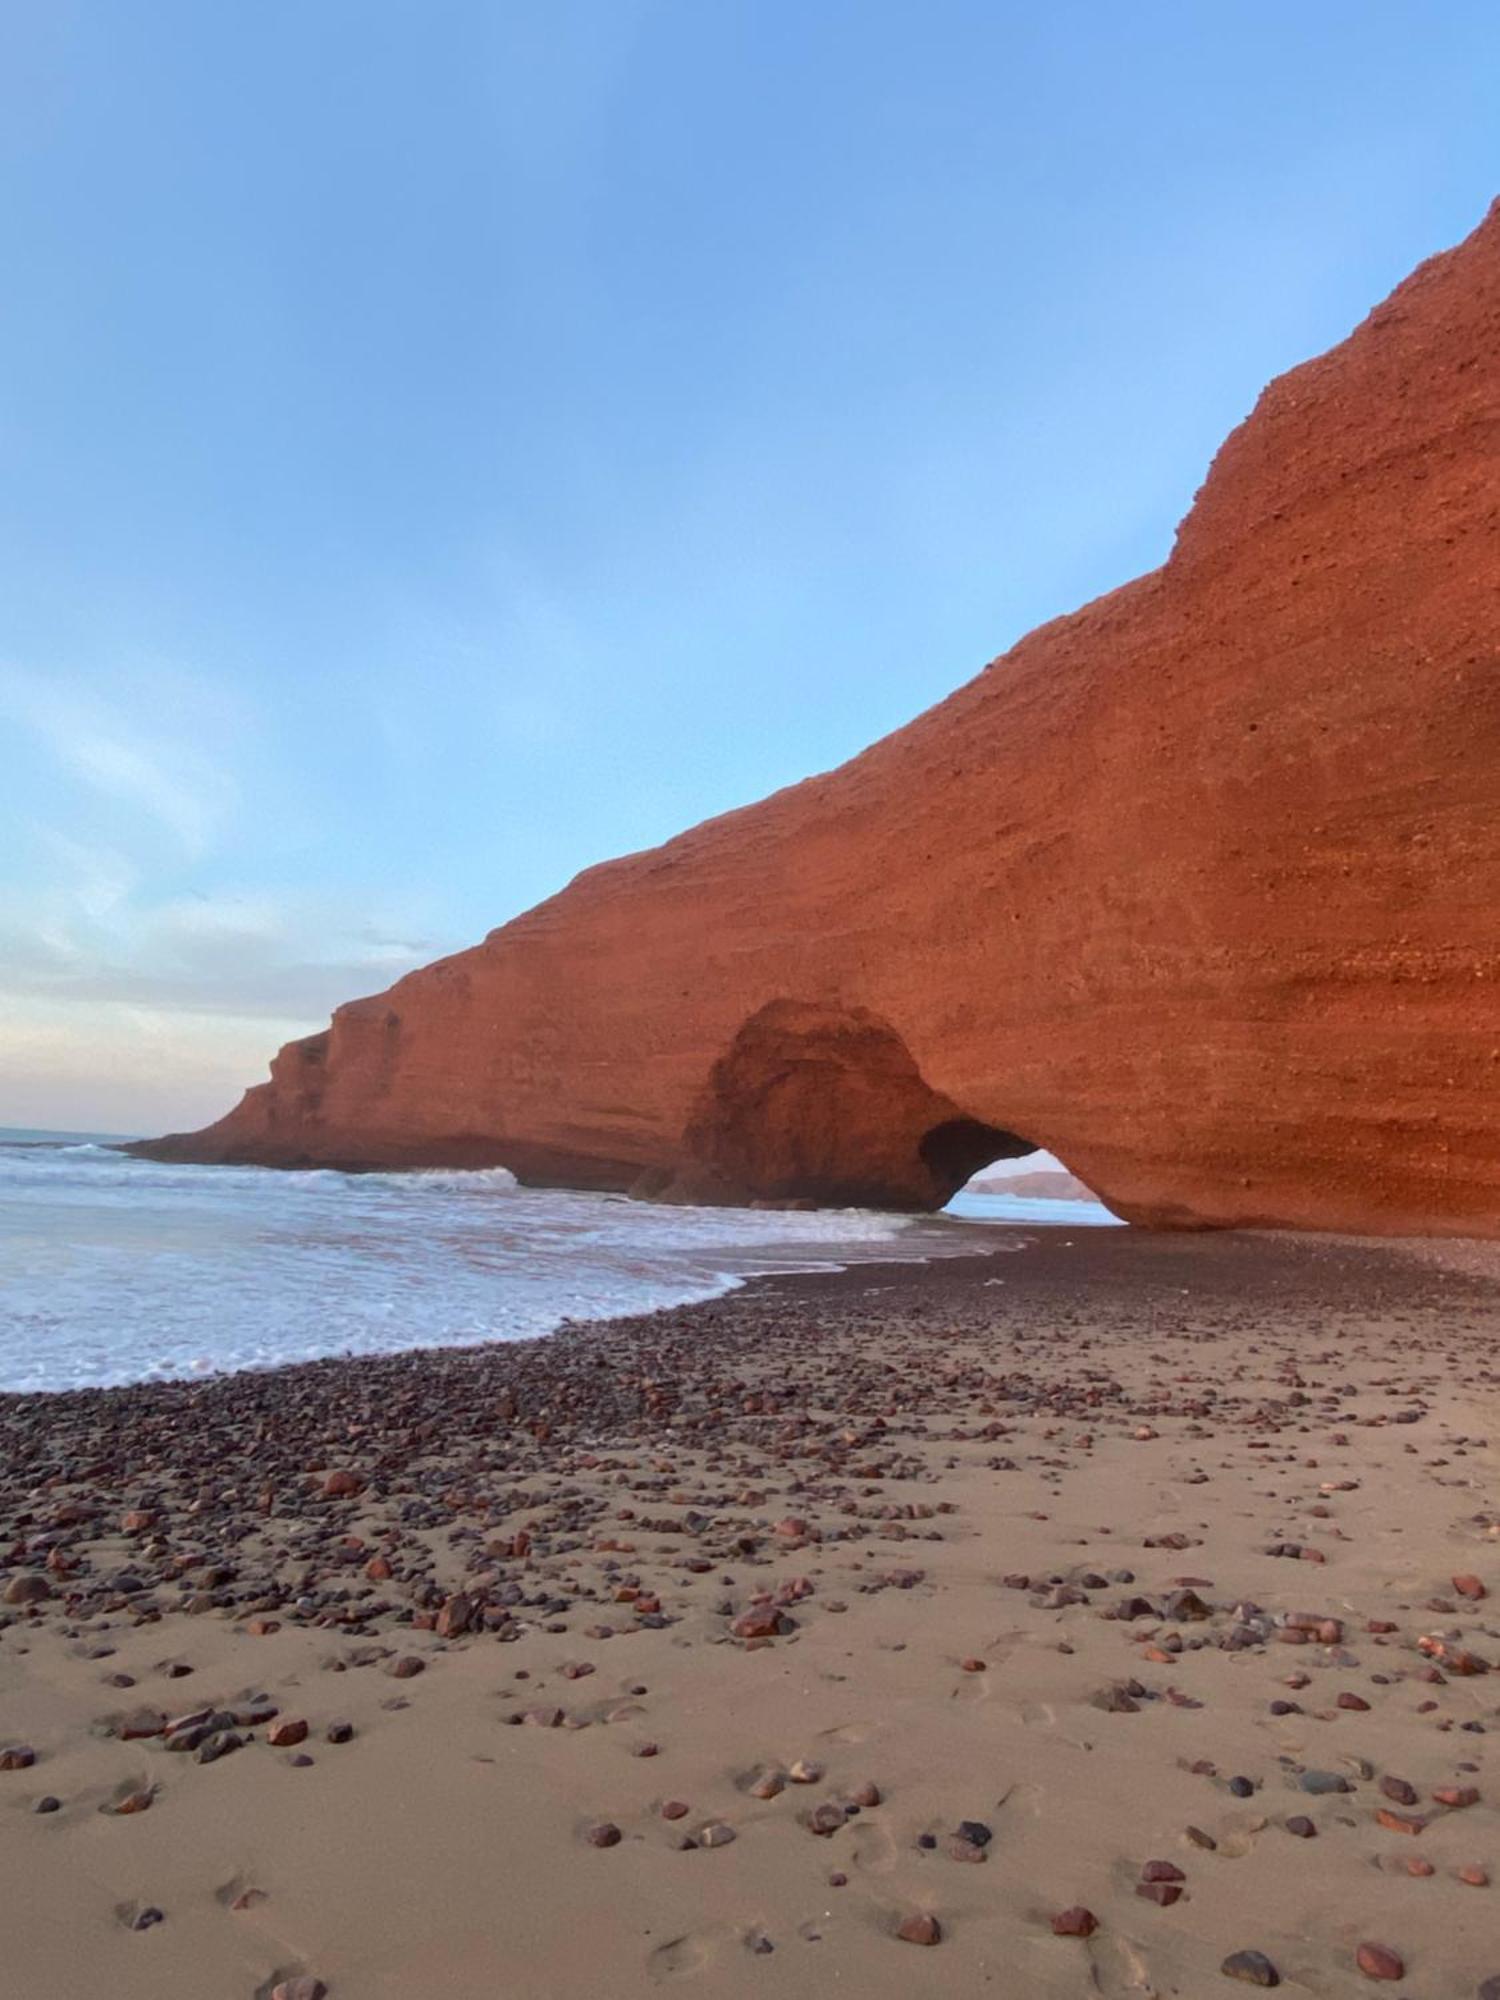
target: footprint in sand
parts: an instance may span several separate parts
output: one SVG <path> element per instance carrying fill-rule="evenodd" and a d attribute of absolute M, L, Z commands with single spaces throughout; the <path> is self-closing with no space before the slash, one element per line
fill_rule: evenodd
<path fill-rule="evenodd" d="M 861 1821 L 854 1830 L 850 1848 L 854 1866 L 862 1872 L 875 1873 L 888 1873 L 894 1865 L 896 1857 L 895 1841 L 886 1828 L 873 1821 Z"/>
<path fill-rule="evenodd" d="M 1159 1990 L 1150 1977 L 1144 1957 L 1128 1940 L 1116 1934 L 1100 1933 L 1090 1941 L 1090 1974 L 1095 1990 L 1113 2000 L 1118 1996 L 1141 1996 L 1143 2000 L 1156 2000 Z"/>
<path fill-rule="evenodd" d="M 691 1976 L 705 1970 L 715 1955 L 708 1935 L 688 1934 L 672 1940 L 656 1948 L 647 1957 L 647 1970 L 652 1978 L 662 1981 Z"/>
<path fill-rule="evenodd" d="M 833 1727 L 819 1733 L 818 1740 L 825 1743 L 854 1746 L 867 1741 L 876 1731 L 876 1725 L 864 1722 L 858 1722 Z"/>

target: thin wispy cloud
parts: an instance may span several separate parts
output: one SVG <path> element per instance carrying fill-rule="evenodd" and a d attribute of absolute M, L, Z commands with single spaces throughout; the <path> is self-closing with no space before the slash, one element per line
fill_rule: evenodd
<path fill-rule="evenodd" d="M 236 789 L 232 775 L 193 742 L 164 730 L 144 729 L 116 702 L 107 702 L 87 687 L 16 667 L 0 669 L 0 718 L 55 760 L 62 775 L 141 815 L 173 838 L 187 857 L 200 857 L 236 801 Z"/>

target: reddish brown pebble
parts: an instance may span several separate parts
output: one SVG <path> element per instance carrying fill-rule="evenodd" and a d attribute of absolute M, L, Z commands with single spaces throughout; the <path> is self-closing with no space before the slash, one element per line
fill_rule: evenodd
<path fill-rule="evenodd" d="M 729 1629 L 732 1636 L 744 1640 L 756 1640 L 773 1638 L 791 1630 L 791 1623 L 776 1606 L 767 1605 L 753 1607 L 731 1621 Z"/>
<path fill-rule="evenodd" d="M 1467 1885 L 1481 1888 L 1489 1885 L 1489 1876 L 1482 1864 L 1464 1864 L 1456 1870 L 1456 1879 Z"/>
<path fill-rule="evenodd" d="M 1405 1870 L 1408 1875 L 1417 1878 L 1427 1878 L 1435 1875 L 1435 1869 L 1432 1863 L 1418 1856 L 1408 1856 L 1405 1862 Z"/>
<path fill-rule="evenodd" d="M 271 2000 L 325 2000 L 329 1990 L 322 1980 L 310 1975 L 301 1975 L 280 1983 L 272 1989 Z"/>
<path fill-rule="evenodd" d="M 153 1792 L 149 1789 L 132 1792 L 116 1802 L 109 1810 L 115 1815 L 126 1816 L 137 1814 L 149 1809 L 153 1801 Z"/>
<path fill-rule="evenodd" d="M 873 1808 L 881 1804 L 882 1796 L 877 1786 L 872 1781 L 867 1781 L 850 1791 L 847 1802 L 863 1809 Z"/>
<path fill-rule="evenodd" d="M 660 1809 L 662 1817 L 670 1821 L 676 1821 L 686 1816 L 691 1808 L 687 1803 L 677 1800 L 670 1800 L 663 1803 Z"/>
<path fill-rule="evenodd" d="M 904 1918 L 898 1927 L 896 1935 L 900 1940 L 917 1945 L 930 1946 L 936 1945 L 941 1940 L 941 1929 L 937 1919 L 925 1913 L 914 1913 Z"/>
<path fill-rule="evenodd" d="M 1478 1576 L 1467 1573 L 1452 1577 L 1452 1587 L 1456 1593 L 1472 1601 L 1483 1600 L 1488 1594 L 1485 1586 Z"/>
<path fill-rule="evenodd" d="M 769 1771 L 761 1774 L 752 1782 L 748 1789 L 751 1796 L 761 1800 L 769 1800 L 779 1795 L 784 1789 L 785 1782 L 780 1773 Z"/>
<path fill-rule="evenodd" d="M 1182 1884 L 1165 1881 L 1143 1881 L 1136 1884 L 1136 1894 L 1143 1899 L 1151 1901 L 1161 1907 L 1169 1907 L 1180 1899 L 1183 1892 Z"/>
<path fill-rule="evenodd" d="M 1436 1802 L 1452 1810 L 1465 1809 L 1478 1803 L 1481 1795 L 1478 1789 L 1472 1786 L 1466 1787 L 1445 1786 L 1435 1789 L 1432 1796 Z"/>
<path fill-rule="evenodd" d="M 294 1747 L 307 1739 L 309 1731 L 309 1724 L 304 1719 L 282 1719 L 273 1723 L 267 1730 L 267 1741 L 272 1747 L 283 1748 Z"/>
<path fill-rule="evenodd" d="M 389 1663 L 385 1671 L 391 1677 L 399 1679 L 412 1678 L 425 1670 L 425 1660 L 415 1655 L 405 1655 L 397 1658 Z"/>
<path fill-rule="evenodd" d="M 1389 1799 L 1398 1804 L 1412 1806 L 1418 1803 L 1418 1795 L 1414 1787 L 1408 1782 L 1397 1777 L 1387 1776 L 1380 1779 L 1380 1791 Z"/>
<path fill-rule="evenodd" d="M 35 1764 L 36 1754 L 32 1748 L 16 1745 L 0 1750 L 0 1771 L 16 1771 L 30 1768 Z"/>
<path fill-rule="evenodd" d="M 589 1844 L 597 1848 L 608 1848 L 620 1843 L 622 1837 L 620 1829 L 612 1823 L 599 1823 L 587 1829 L 586 1838 Z"/>
<path fill-rule="evenodd" d="M 1363 1698 L 1355 1694 L 1347 1692 L 1341 1692 L 1337 1697 L 1336 1705 L 1339 1709 L 1355 1712 L 1368 1712 L 1371 1704 Z"/>
<path fill-rule="evenodd" d="M 1083 1906 L 1073 1906 L 1053 1916 L 1051 1920 L 1051 1928 L 1054 1935 L 1061 1937 L 1073 1937 L 1086 1938 L 1092 1935 L 1098 1927 L 1098 1920 L 1090 1910 Z"/>
<path fill-rule="evenodd" d="M 1356 1965 L 1366 1977 L 1378 1981 L 1399 1981 L 1405 1977 L 1405 1965 L 1400 1956 L 1389 1948 L 1377 1943 L 1365 1942 L 1358 1946 L 1355 1955 Z"/>
<path fill-rule="evenodd" d="M 329 1471 L 322 1484 L 323 1496 L 329 1498 L 350 1498 L 359 1496 L 364 1490 L 364 1481 L 360 1475 L 348 1469 Z"/>
<path fill-rule="evenodd" d="M 1377 1809 L 1375 1817 L 1378 1824 L 1387 1830 L 1413 1836 L 1419 1835 L 1425 1830 L 1427 1822 L 1423 1818 L 1399 1814 L 1386 1808 Z"/>
<path fill-rule="evenodd" d="M 823 1776 L 823 1767 L 815 1762 L 800 1759 L 790 1764 L 787 1775 L 794 1784 L 811 1784 L 819 1782 Z"/>
<path fill-rule="evenodd" d="M 978 1673 L 986 1670 L 987 1663 L 982 1659 L 972 1657 L 963 1659 L 960 1663 L 961 1670 L 967 1673 Z"/>

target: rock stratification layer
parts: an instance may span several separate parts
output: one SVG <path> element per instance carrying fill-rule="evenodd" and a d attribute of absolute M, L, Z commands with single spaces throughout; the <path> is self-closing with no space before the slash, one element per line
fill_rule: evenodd
<path fill-rule="evenodd" d="M 593 871 L 476 946 L 337 1011 L 327 1031 L 282 1049 L 266 1082 L 214 1127 L 149 1145 L 156 1157 L 294 1165 L 506 1164 L 523 1179 L 696 1198 L 936 1204 L 987 1160 L 1046 1145 L 1128 1218 L 1162 1224 L 1270 1223 L 1390 1231 L 1500 1231 L 1500 207 L 1464 245 L 1422 266 L 1338 348 L 1274 382 L 1220 452 L 1163 568 L 1030 635 L 952 697 L 840 769 Z"/>

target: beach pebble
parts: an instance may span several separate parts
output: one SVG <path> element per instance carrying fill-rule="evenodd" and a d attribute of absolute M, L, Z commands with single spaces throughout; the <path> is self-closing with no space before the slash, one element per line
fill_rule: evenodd
<path fill-rule="evenodd" d="M 1138 1897 L 1151 1901 L 1161 1907 L 1169 1907 L 1180 1899 L 1184 1889 L 1180 1883 L 1146 1880 L 1136 1884 L 1136 1893 Z"/>
<path fill-rule="evenodd" d="M 1302 1790 L 1314 1795 L 1323 1795 L 1347 1793 L 1352 1789 L 1348 1780 L 1340 1774 L 1324 1770 L 1309 1770 L 1302 1773 L 1299 1782 Z"/>
<path fill-rule="evenodd" d="M 736 1838 L 735 1830 L 725 1822 L 710 1822 L 700 1829 L 697 1836 L 697 1845 L 707 1848 L 720 1848 L 732 1843 Z"/>
<path fill-rule="evenodd" d="M 1405 1978 L 1405 1964 L 1399 1955 L 1387 1946 L 1372 1942 L 1363 1942 L 1356 1948 L 1355 1959 L 1358 1968 L 1366 1977 L 1376 1981 L 1393 1982 Z"/>
<path fill-rule="evenodd" d="M 789 1766 L 787 1775 L 791 1782 L 798 1784 L 813 1784 L 819 1782 L 824 1774 L 823 1766 L 810 1760 L 798 1759 Z"/>
<path fill-rule="evenodd" d="M 326 1742 L 337 1745 L 348 1743 L 354 1738 L 355 1732 L 352 1724 L 347 1721 L 339 1720 L 328 1724 L 324 1733 Z"/>
<path fill-rule="evenodd" d="M 1253 1950 L 1242 1950 L 1227 1956 L 1221 1966 L 1221 1972 L 1226 1977 L 1263 1988 L 1274 1988 L 1280 1985 L 1280 1976 L 1272 1961 L 1263 1953 Z"/>
<path fill-rule="evenodd" d="M 896 1932 L 897 1938 L 908 1943 L 925 1946 L 933 1946 L 940 1942 L 942 1934 L 938 1919 L 926 1913 L 912 1913 L 905 1917 L 898 1926 Z"/>
<path fill-rule="evenodd" d="M 273 1748 L 291 1748 L 305 1741 L 309 1732 L 309 1725 L 305 1720 L 298 1718 L 286 1718 L 273 1722 L 267 1730 L 266 1741 Z"/>
<path fill-rule="evenodd" d="M 14 1771 L 28 1769 L 36 1763 L 36 1752 L 28 1746 L 14 1745 L 0 1750 L 0 1771 Z"/>
<path fill-rule="evenodd" d="M 4 1603 L 14 1606 L 28 1606 L 50 1599 L 53 1594 L 52 1585 L 46 1577 L 38 1574 L 22 1574 L 13 1578 L 7 1583 L 3 1595 Z"/>
<path fill-rule="evenodd" d="M 668 1821 L 675 1821 L 686 1817 L 690 1809 L 687 1803 L 677 1800 L 669 1800 L 664 1802 L 660 1808 L 661 1816 Z"/>
<path fill-rule="evenodd" d="M 1083 1906 L 1072 1906 L 1051 1917 L 1051 1930 L 1055 1936 L 1085 1938 L 1092 1935 L 1098 1927 L 1098 1921 L 1093 1912 Z"/>
<path fill-rule="evenodd" d="M 983 1863 L 988 1859 L 984 1847 L 965 1838 L 960 1834 L 953 1834 L 944 1844 L 944 1851 L 950 1859 L 964 1863 Z"/>
<path fill-rule="evenodd" d="M 781 1774 L 775 1771 L 767 1771 L 761 1773 L 748 1787 L 750 1796 L 763 1800 L 768 1800 L 777 1796 L 784 1790 L 785 1782 Z"/>
<path fill-rule="evenodd" d="M 426 1661 L 418 1655 L 402 1655 L 391 1661 L 384 1670 L 389 1677 L 403 1680 L 417 1676 L 425 1670 Z"/>
<path fill-rule="evenodd" d="M 325 2000 L 329 1990 L 323 1981 L 311 1975 L 299 1975 L 279 1983 L 272 1989 L 270 2000 Z"/>
<path fill-rule="evenodd" d="M 612 1823 L 605 1822 L 592 1825 L 587 1831 L 585 1837 L 590 1845 L 599 1848 L 607 1848 L 619 1844 L 622 1838 L 621 1829 Z"/>
<path fill-rule="evenodd" d="M 1480 1888 L 1489 1886 L 1490 1878 L 1486 1869 L 1479 1863 L 1462 1864 L 1455 1872 L 1457 1880 L 1466 1885 Z M 37 1809 L 42 1810 L 40 1804 Z"/>
<path fill-rule="evenodd" d="M 61 1800 L 51 1795 L 44 1795 L 35 1802 L 33 1809 L 35 1813 L 45 1815 L 53 1813 L 61 1809 Z"/>
<path fill-rule="evenodd" d="M 116 1723 L 114 1733 L 120 1741 L 131 1741 L 151 1738 L 165 1734 L 168 1719 L 159 1711 L 143 1707 L 130 1712 Z"/>
<path fill-rule="evenodd" d="M 164 1912 L 156 1906 L 146 1906 L 138 1911 L 132 1918 L 129 1927 L 134 1931 L 145 1931 L 166 1920 Z"/>

